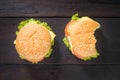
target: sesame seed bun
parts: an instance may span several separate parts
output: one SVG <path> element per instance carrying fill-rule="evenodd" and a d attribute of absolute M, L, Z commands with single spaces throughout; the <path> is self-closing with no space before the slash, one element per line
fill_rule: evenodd
<path fill-rule="evenodd" d="M 77 20 L 73 20 L 68 23 L 65 28 L 65 34 L 66 38 L 70 37 L 69 38 L 68 42 L 71 44 L 71 48 L 72 54 L 81 59 L 85 60 L 89 59 L 93 57 L 97 57 L 98 55 L 96 48 L 96 47 L 95 45 L 97 40 L 96 40 L 94 35 L 96 28 L 97 30 L 100 26 L 100 24 L 92 19 L 88 17 L 83 17 Z"/>
<path fill-rule="evenodd" d="M 51 37 L 49 31 L 43 26 L 39 24 L 34 23 L 30 23 L 26 25 L 18 32 L 18 34 L 16 39 L 16 43 L 15 46 L 17 51 L 19 55 L 23 57 L 25 59 L 31 62 L 36 63 L 44 59 L 45 56 L 49 51 L 51 47 Z"/>

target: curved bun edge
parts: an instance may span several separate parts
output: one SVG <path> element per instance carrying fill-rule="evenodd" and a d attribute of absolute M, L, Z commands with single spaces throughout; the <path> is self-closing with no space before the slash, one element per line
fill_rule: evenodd
<path fill-rule="evenodd" d="M 94 50 L 95 52 L 89 55 L 84 55 L 80 53 L 82 52 L 78 52 L 78 50 L 75 51 L 74 47 L 75 48 L 74 46 L 73 48 L 73 43 L 71 41 L 71 36 L 78 35 L 79 34 L 92 33 L 90 32 L 94 33 L 91 35 L 94 35 L 95 30 L 100 28 L 100 23 L 99 23 L 96 21 L 87 16 L 84 16 L 80 18 L 79 16 L 78 18 L 78 13 L 75 14 L 71 17 L 71 21 L 67 23 L 66 27 L 65 25 L 65 31 L 64 29 L 65 34 L 65 38 L 64 36 L 63 41 L 66 46 L 67 48 L 68 46 L 68 48 L 72 53 L 73 55 L 80 59 L 84 60 L 85 61 L 93 59 L 91 58 L 96 58 L 101 54 L 98 53 L 96 48 Z M 87 23 L 84 23 L 86 22 L 90 23 L 91 27 L 93 24 L 93 28 L 90 30 L 86 30 L 85 32 L 85 30 L 81 28 L 77 28 L 79 27 L 83 27 L 81 26 L 77 26 L 76 24 L 80 24 L 81 25 L 83 23 L 85 25 L 87 25 Z M 81 31 L 78 32 L 78 30 L 80 30 L 81 29 Z M 95 39 L 94 36 L 93 39 Z M 96 43 L 95 41 L 94 45 Z M 76 47 L 78 47 L 77 45 Z M 93 46 L 95 47 L 97 46 Z M 70 27 L 72 28 L 69 28 Z"/>
<path fill-rule="evenodd" d="M 45 22 L 39 21 L 41 20 L 36 20 L 32 18 L 31 19 L 25 20 L 20 22 L 18 26 L 18 31 L 16 31 L 16 36 L 17 34 L 16 40 L 14 40 L 14 42 L 15 46 L 20 58 L 28 61 L 34 63 L 38 63 L 38 62 L 43 60 L 45 58 L 51 57 L 50 56 L 53 50 L 52 47 L 54 44 L 54 40 L 56 35 L 55 34 L 52 30 L 52 28 Z M 47 44 L 51 44 L 47 46 L 51 47 L 49 48 L 45 48 L 48 49 L 46 53 L 43 53 L 44 56 L 40 56 L 40 54 L 35 54 L 33 55 L 37 57 L 32 58 L 34 57 L 28 56 L 28 57 L 24 55 L 21 55 L 25 52 L 21 53 L 24 49 L 20 51 L 17 49 L 16 45 L 20 45 L 20 43 L 18 44 L 19 39 L 18 41 L 17 38 L 19 35 L 19 38 L 24 37 L 28 34 L 23 34 L 22 31 L 24 32 L 28 32 L 28 31 L 31 25 L 32 27 L 32 24 L 35 24 L 37 27 L 37 25 L 43 29 L 43 32 L 41 31 L 43 33 L 41 34 L 40 32 L 40 28 L 39 31 L 36 32 L 35 30 L 35 33 L 31 36 L 34 36 L 36 37 L 32 38 L 35 39 L 37 42 L 37 37 L 41 39 L 41 41 L 40 42 L 40 43 L 37 43 L 42 45 L 45 43 L 41 43 L 41 42 L 45 42 L 47 40 L 42 39 L 44 38 L 47 39 L 50 39 L 50 41 L 48 40 L 46 43 L 46 47 L 47 45 Z M 25 44 L 27 44 L 26 46 L 24 47 L 29 47 L 29 44 L 30 44 L 34 42 L 33 41 L 30 43 L 28 43 L 28 45 L 27 42 L 28 42 L 30 42 L 26 40 L 26 42 L 25 41 L 22 42 L 25 42 Z M 39 36 L 42 36 L 42 35 L 43 34 L 45 34 L 47 35 L 43 35 L 43 36 L 44 37 L 42 38 Z M 34 26 L 32 30 L 31 28 L 31 32 L 33 30 L 33 32 L 35 27 Z M 27 26 L 29 26 L 29 28 L 23 29 Z M 35 47 L 35 46 L 33 46 L 33 50 Z M 31 35 L 33 33 L 30 33 L 30 34 Z M 38 46 L 37 45 L 37 44 L 34 45 Z M 46 51 L 44 50 L 43 50 L 44 52 Z M 32 53 L 31 51 L 30 55 Z M 38 30 L 37 28 L 36 30 Z M 22 33 L 22 37 L 21 35 Z M 27 35 L 29 36 L 29 34 Z M 35 35 L 38 35 L 36 36 Z M 51 38 L 48 38 L 49 37 Z M 38 50 L 39 52 L 39 49 Z"/>

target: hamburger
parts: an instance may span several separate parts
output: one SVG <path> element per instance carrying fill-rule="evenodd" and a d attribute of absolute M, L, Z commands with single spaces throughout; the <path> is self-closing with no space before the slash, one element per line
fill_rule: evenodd
<path fill-rule="evenodd" d="M 99 28 L 100 28 L 100 24 L 94 20 L 86 16 L 80 18 L 79 16 L 78 18 L 78 12 L 76 15 L 75 13 L 72 17 L 70 23 L 69 21 L 65 27 L 65 31 L 64 29 L 65 35 L 65 37 L 63 39 L 64 44 L 67 46 L 74 56 L 75 56 L 80 59 L 84 60 L 88 60 L 92 58 L 98 58 L 96 57 L 100 55 L 99 54 L 96 49 L 96 42 L 97 40 L 95 38 L 94 33 L 95 35 L 95 30 Z"/>
<path fill-rule="evenodd" d="M 20 22 L 20 24 L 18 26 L 18 31 L 16 31 L 16 35 L 17 35 L 15 42 L 14 40 L 15 47 L 21 59 L 24 59 L 28 61 L 33 63 L 37 63 L 45 58 L 49 57 L 51 54 L 53 50 L 52 47 L 54 44 L 54 39 L 56 35 L 55 34 L 50 27 L 46 22 L 43 22 L 39 20 L 36 20 L 32 18 L 32 19 L 25 20 Z"/>

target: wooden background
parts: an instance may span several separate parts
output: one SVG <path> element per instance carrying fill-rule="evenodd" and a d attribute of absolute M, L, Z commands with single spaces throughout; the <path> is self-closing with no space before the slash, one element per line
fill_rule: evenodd
<path fill-rule="evenodd" d="M 0 0 L 0 80 L 119 80 L 120 78 L 120 36 L 120 5 L 120 1 L 118 0 Z M 48 22 L 48 23 L 53 29 L 57 36 L 55 40 L 55 46 L 53 47 L 54 51 L 50 57 L 35 65 L 32 64 L 26 61 L 19 59 L 17 53 L 13 44 L 13 42 L 16 37 L 15 32 L 17 29 L 18 23 L 23 20 L 27 19 L 30 18 L 35 18 L 44 21 Z M 97 59 L 93 59 L 86 62 L 78 59 L 72 55 L 70 51 L 66 48 L 62 41 L 62 39 L 64 36 L 64 27 L 70 19 L 71 15 L 72 15 L 77 12 L 78 12 L 80 16 L 88 16 L 94 19 L 100 23 L 101 24 L 101 28 L 100 29 L 96 31 L 95 35 L 98 42 L 97 43 L 97 49 L 99 53 L 100 51 L 100 55 Z"/>
<path fill-rule="evenodd" d="M 77 12 L 82 16 L 85 15 L 95 17 L 120 17 L 120 1 L 118 0 L 73 0 L 75 1 L 71 0 L 49 0 L 51 1 L 47 0 L 1 0 L 0 3 L 0 17 L 19 17 L 17 16 L 22 17 L 20 16 L 25 17 L 34 17 L 32 16 L 37 17 L 58 17 L 56 16 L 61 17 L 61 16 L 63 17 L 70 16 Z"/>

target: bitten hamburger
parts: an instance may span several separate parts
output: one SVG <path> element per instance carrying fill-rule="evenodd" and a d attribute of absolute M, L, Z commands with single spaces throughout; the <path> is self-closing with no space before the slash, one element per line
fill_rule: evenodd
<path fill-rule="evenodd" d="M 99 54 L 96 49 L 96 43 L 97 39 L 96 41 L 94 34 L 96 29 L 98 29 L 100 26 L 100 24 L 94 20 L 86 16 L 84 17 L 79 18 L 78 15 L 79 14 L 75 14 L 74 16 L 73 14 L 71 21 L 69 22 L 68 23 L 65 28 L 64 33 L 65 31 L 65 36 L 63 40 L 65 44 L 69 49 L 72 53 L 73 55 L 80 59 L 84 60 L 88 60 L 92 58 L 96 58 Z"/>

